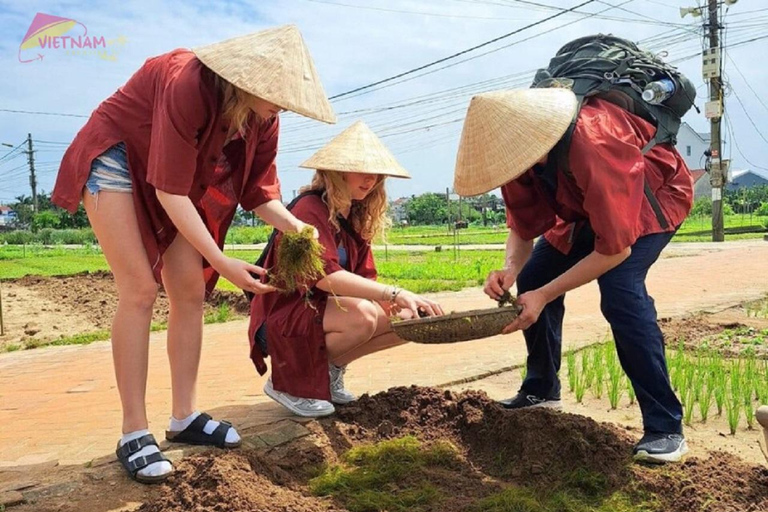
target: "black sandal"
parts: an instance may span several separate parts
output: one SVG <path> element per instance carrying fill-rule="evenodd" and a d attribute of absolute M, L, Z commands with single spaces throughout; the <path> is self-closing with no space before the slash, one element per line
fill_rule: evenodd
<path fill-rule="evenodd" d="M 139 471 L 154 463 L 164 461 L 171 462 L 159 451 L 146 456 L 139 456 L 130 462 L 129 458 L 147 446 L 155 446 L 159 448 L 153 434 L 147 434 L 139 438 L 128 442 L 121 446 L 118 441 L 116 452 L 116 456 L 132 479 L 138 482 L 148 484 L 161 482 L 167 479 L 174 471 L 158 476 L 148 476 L 138 475 Z"/>
<path fill-rule="evenodd" d="M 218 427 L 210 434 L 205 433 L 203 430 L 208 421 L 212 421 L 212 417 L 206 413 L 201 413 L 187 428 L 179 432 L 166 431 L 166 439 L 170 442 L 175 442 L 196 445 L 206 445 L 224 448 L 238 448 L 242 443 L 241 439 L 235 443 L 227 443 L 226 438 L 228 431 L 233 428 L 231 423 L 223 420 L 213 420 L 220 423 Z"/>

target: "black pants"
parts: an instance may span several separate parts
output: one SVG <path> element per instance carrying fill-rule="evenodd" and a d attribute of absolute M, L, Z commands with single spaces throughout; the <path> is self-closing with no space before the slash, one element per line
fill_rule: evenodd
<path fill-rule="evenodd" d="M 665 359 L 663 336 L 659 327 L 653 299 L 648 295 L 645 282 L 648 271 L 674 233 L 663 233 L 640 237 L 632 247 L 632 255 L 618 266 L 598 278 L 601 297 L 601 311 L 611 327 L 616 344 L 619 359 L 634 388 L 642 414 L 645 432 L 681 433 L 682 406 L 671 387 Z M 561 365 L 562 327 L 565 310 L 564 295 L 547 304 L 537 322 L 524 331 L 528 351 L 527 374 L 521 390 L 526 393 L 545 398 L 559 397 L 561 389 L 558 374 Z M 517 282 L 519 294 L 539 288 L 561 275 L 594 250 L 594 234 L 585 226 L 576 238 L 570 253 L 564 256 L 542 237 L 535 246 L 531 257 L 520 273 Z"/>

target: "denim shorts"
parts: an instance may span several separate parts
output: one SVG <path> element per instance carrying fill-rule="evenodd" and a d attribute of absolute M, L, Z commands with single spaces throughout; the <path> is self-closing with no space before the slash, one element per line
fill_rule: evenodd
<path fill-rule="evenodd" d="M 92 195 L 97 195 L 100 191 L 121 192 L 132 192 L 132 186 L 131 177 L 129 173 L 125 144 L 121 142 L 108 149 L 100 155 L 92 162 L 89 176 L 85 186 Z"/>

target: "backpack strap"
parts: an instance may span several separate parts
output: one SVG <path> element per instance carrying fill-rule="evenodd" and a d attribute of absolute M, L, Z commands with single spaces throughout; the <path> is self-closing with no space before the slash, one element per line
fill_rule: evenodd
<path fill-rule="evenodd" d="M 662 211 L 659 202 L 653 193 L 647 180 L 644 175 L 644 192 L 646 197 L 649 202 L 660 225 L 665 230 L 669 228 L 669 224 Z M 642 148 L 641 153 L 645 155 L 654 147 L 658 144 L 657 137 L 655 136 Z"/>
<path fill-rule="evenodd" d="M 553 202 L 556 196 L 557 188 L 557 173 L 561 171 L 570 181 L 576 181 L 570 169 L 569 153 L 571 141 L 578 117 L 585 98 L 577 95 L 577 110 L 565 134 L 550 152 L 547 164 L 537 172 L 537 176 L 543 182 Z M 658 201 L 644 175 L 644 193 L 652 209 L 661 228 L 666 230 L 670 227 Z M 641 153 L 645 155 L 658 144 L 659 129 L 656 134 L 642 149 Z"/>

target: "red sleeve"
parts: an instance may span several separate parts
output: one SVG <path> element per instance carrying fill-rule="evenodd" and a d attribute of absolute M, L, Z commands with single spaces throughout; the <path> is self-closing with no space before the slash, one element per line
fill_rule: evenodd
<path fill-rule="evenodd" d="M 279 118 L 276 116 L 274 121 L 267 126 L 264 131 L 260 130 L 258 143 L 256 147 L 255 154 L 241 201 L 242 207 L 247 211 L 251 211 L 268 201 L 281 198 L 280 185 L 277 173 L 276 159 L 278 146 L 279 124 Z"/>
<path fill-rule="evenodd" d="M 147 182 L 156 188 L 169 193 L 179 195 L 189 195 L 196 172 L 198 152 L 197 145 L 198 132 L 209 120 L 208 108 L 202 94 L 199 67 L 188 64 L 180 71 L 169 79 L 162 90 L 157 92 L 154 105 L 147 170 Z"/>
<path fill-rule="evenodd" d="M 639 220 L 644 198 L 644 181 L 645 163 L 640 147 L 640 141 L 625 120 L 602 111 L 591 115 L 582 116 L 575 128 L 570 148 L 570 167 L 578 186 L 584 194 L 583 206 L 595 235 L 595 251 L 605 255 L 614 255 L 632 245 L 637 239 L 641 229 Z"/>
<path fill-rule="evenodd" d="M 319 235 L 319 242 L 324 247 L 324 252 L 322 256 L 325 275 L 329 275 L 333 273 L 345 269 L 339 264 L 338 248 L 333 230 L 328 218 L 329 214 L 327 208 L 323 202 L 318 196 L 312 195 L 307 195 L 298 201 L 291 210 L 294 216 L 300 220 L 317 228 Z M 306 283 L 310 288 L 315 285 L 317 281 Z"/>
<path fill-rule="evenodd" d="M 507 226 L 525 240 L 532 240 L 546 232 L 555 225 L 556 217 L 555 213 L 546 200 L 535 186 L 529 172 L 502 186 L 501 190 L 506 208 L 506 214 Z"/>
<path fill-rule="evenodd" d="M 356 274 L 362 277 L 372 280 L 377 280 L 377 273 L 372 248 L 370 242 L 366 242 L 361 248 L 360 258 L 359 259 L 360 263 L 355 271 Z"/>

